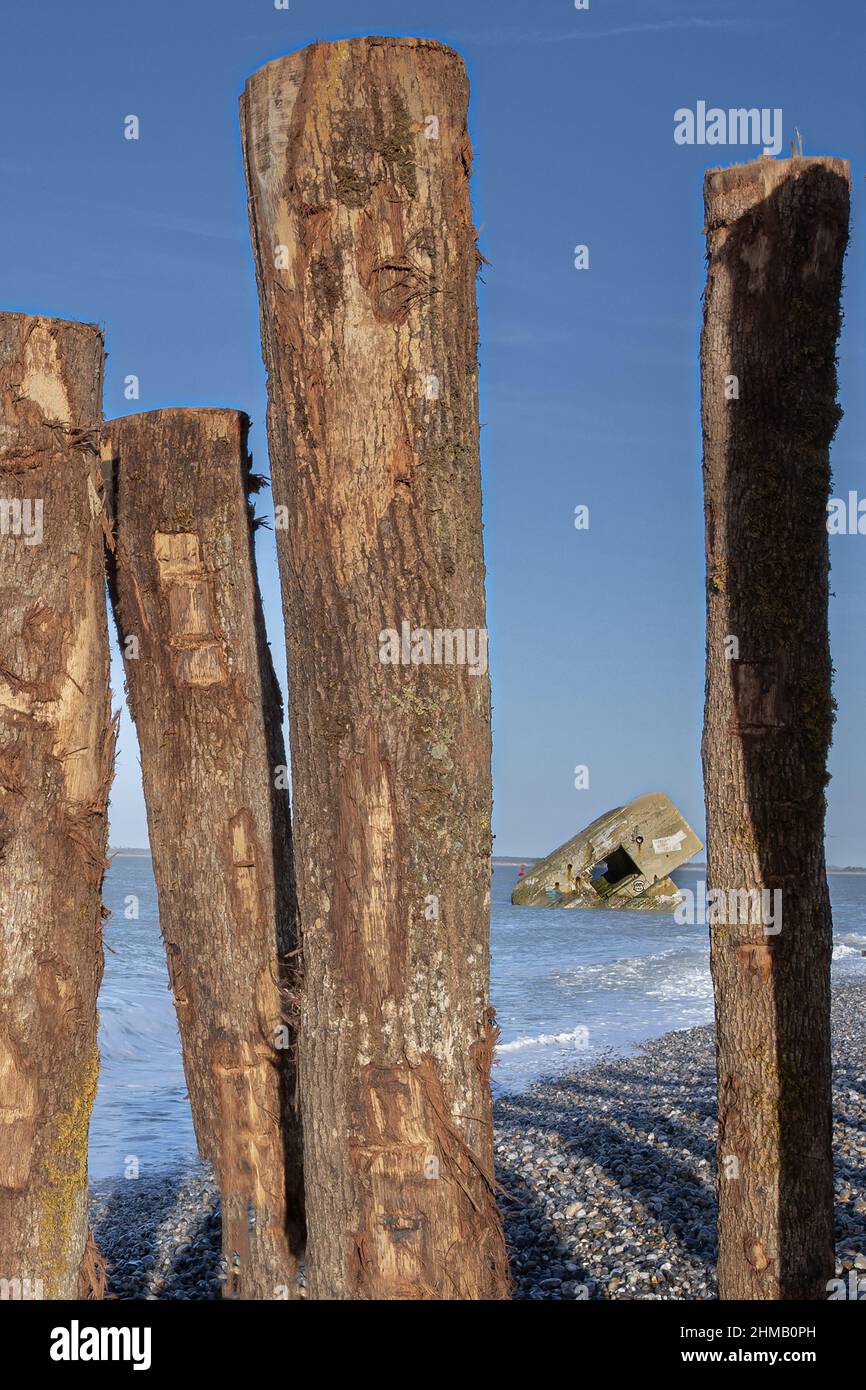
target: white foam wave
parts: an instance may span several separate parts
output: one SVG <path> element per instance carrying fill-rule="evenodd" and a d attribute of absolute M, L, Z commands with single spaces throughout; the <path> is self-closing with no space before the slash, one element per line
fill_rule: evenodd
<path fill-rule="evenodd" d="M 863 953 L 863 948 L 850 946 L 843 943 L 838 943 L 833 947 L 832 958 L 834 961 L 852 957 L 861 957 Z"/>
<path fill-rule="evenodd" d="M 705 999 L 712 996 L 712 981 L 708 965 L 702 965 L 689 968 L 684 968 L 652 987 L 648 987 L 646 992 L 649 996 L 665 1000 L 685 998 Z"/>
<path fill-rule="evenodd" d="M 542 1034 L 535 1037 L 515 1040 L 507 1043 L 500 1043 L 496 1049 L 497 1053 L 519 1051 L 531 1047 L 558 1046 L 570 1046 L 582 1051 L 588 1047 L 588 1030 L 584 1027 L 578 1026 L 573 1031 L 554 1034 Z"/>

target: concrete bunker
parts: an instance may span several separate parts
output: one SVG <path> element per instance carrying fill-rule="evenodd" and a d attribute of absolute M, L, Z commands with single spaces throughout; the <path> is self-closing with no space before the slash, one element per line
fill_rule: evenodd
<path fill-rule="evenodd" d="M 514 905 L 649 910 L 671 912 L 679 900 L 679 891 L 670 875 L 703 848 L 702 843 L 669 797 L 662 793 L 649 793 L 604 814 L 537 864 L 518 882 L 511 896 Z"/>

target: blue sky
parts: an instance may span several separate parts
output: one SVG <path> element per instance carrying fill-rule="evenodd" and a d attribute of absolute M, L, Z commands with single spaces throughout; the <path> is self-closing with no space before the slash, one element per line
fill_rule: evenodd
<path fill-rule="evenodd" d="M 527 855 L 546 852 L 602 811 L 647 790 L 666 790 L 701 832 L 703 823 L 700 753 L 704 658 L 703 541 L 697 356 L 703 282 L 702 181 L 705 168 L 752 158 L 752 148 L 680 146 L 673 139 L 675 110 L 695 106 L 783 108 L 785 151 L 797 125 L 808 152 L 850 157 L 855 194 L 840 359 L 840 401 L 846 413 L 833 450 L 834 495 L 865 494 L 863 174 L 866 139 L 862 74 L 866 9 L 858 0 L 595 0 L 582 12 L 569 0 L 439 0 L 292 0 L 286 12 L 267 0 L 93 0 L 79 6 L 47 0 L 3 8 L 0 288 L 1 307 L 102 322 L 108 339 L 105 417 L 169 405 L 236 406 L 253 416 L 252 446 L 260 469 L 266 462 L 264 381 L 237 125 L 237 97 L 247 75 L 268 60 L 314 40 L 374 32 L 438 37 L 462 51 L 471 76 L 475 216 L 488 265 L 480 286 L 485 533 L 494 705 L 495 851 Z M 832 635 L 839 714 L 831 765 L 827 852 L 834 863 L 866 863 L 863 739 L 866 536 L 833 537 Z M 144 844 L 146 828 L 134 733 L 124 713 L 111 811 L 113 844 Z M 272 532 L 259 532 L 259 566 L 270 636 L 281 674 L 285 663 Z M 124 377 L 140 377 L 140 401 L 124 400 Z M 124 117 L 140 117 L 140 140 L 123 139 Z M 575 245 L 589 245 L 590 269 L 574 270 Z M 590 529 L 575 531 L 574 508 L 589 505 Z M 575 765 L 589 766 L 589 789 L 574 789 Z"/>

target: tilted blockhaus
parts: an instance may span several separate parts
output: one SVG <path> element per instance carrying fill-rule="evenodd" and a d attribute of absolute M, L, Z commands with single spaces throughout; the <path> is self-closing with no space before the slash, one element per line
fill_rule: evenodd
<path fill-rule="evenodd" d="M 704 846 L 667 795 L 650 792 L 604 814 L 536 865 L 515 887 L 511 901 L 516 905 L 670 911 L 679 892 L 669 875 L 696 854 Z"/>

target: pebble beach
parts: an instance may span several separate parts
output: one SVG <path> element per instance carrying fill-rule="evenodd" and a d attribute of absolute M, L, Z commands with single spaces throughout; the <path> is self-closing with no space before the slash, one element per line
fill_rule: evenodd
<path fill-rule="evenodd" d="M 635 1056 L 617 1057 L 537 1082 L 518 1094 L 500 1097 L 495 1104 L 495 1152 L 515 1299 L 531 1301 L 661 1299 L 703 1300 L 715 1298 L 715 1090 L 713 1028 L 709 1026 L 669 1033 L 642 1046 Z M 219 1196 L 209 1171 L 196 1167 L 129 1180 L 102 1181 L 91 1188 L 91 1218 L 97 1242 L 108 1264 L 107 1294 L 122 1299 L 215 1299 L 221 1291 Z M 833 1016 L 837 1277 L 866 1266 L 866 981 L 852 980 L 834 987 Z"/>

